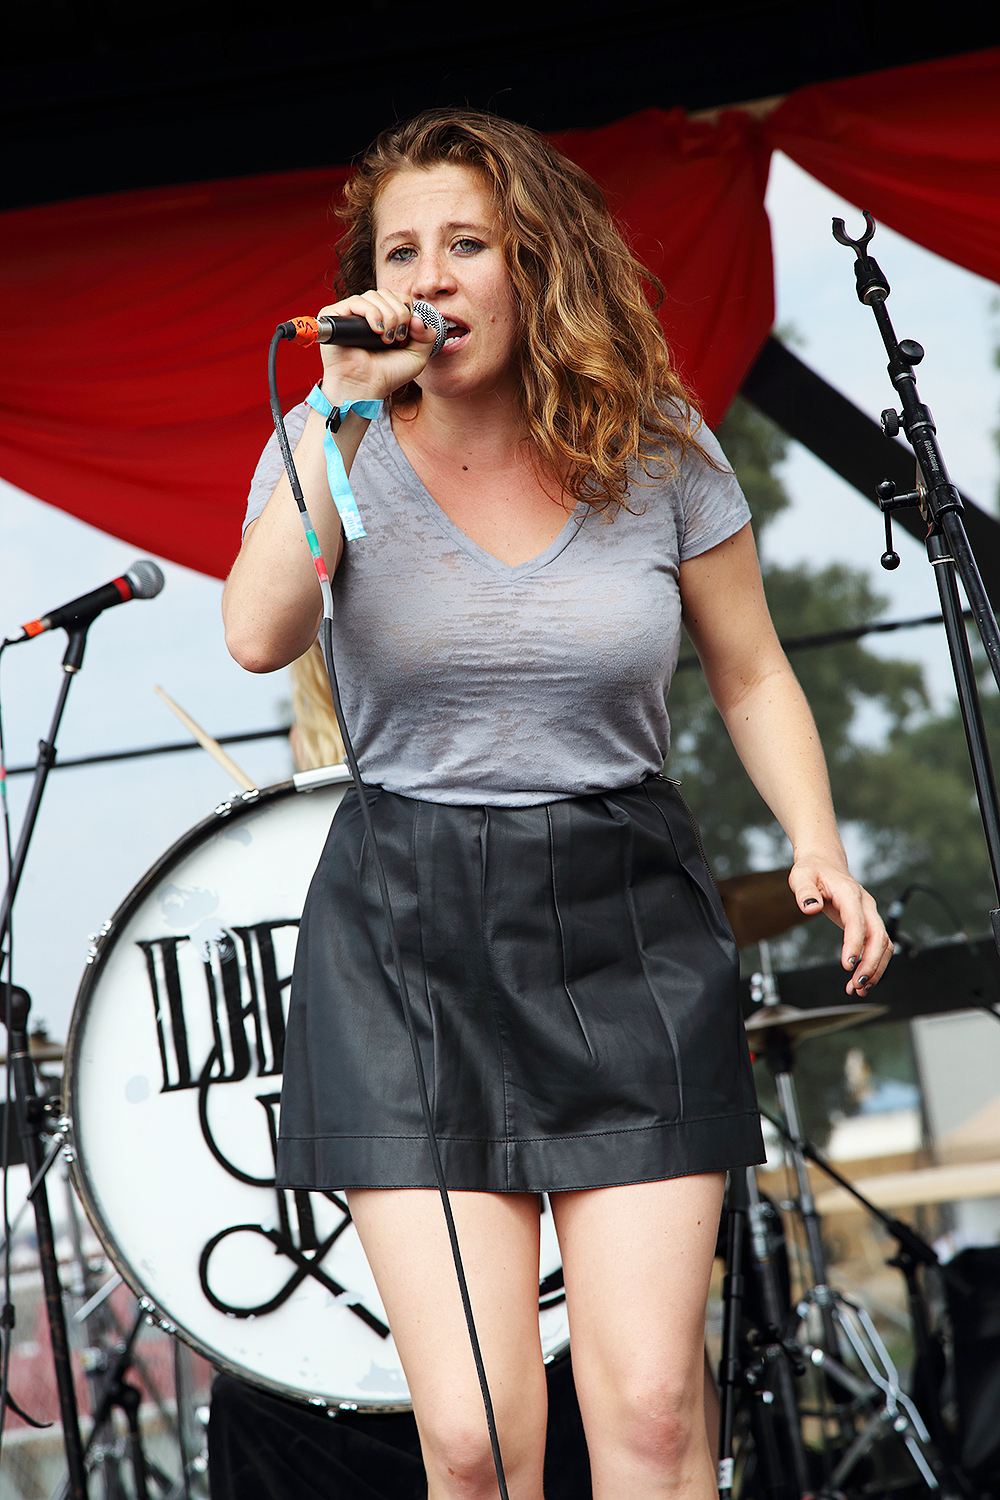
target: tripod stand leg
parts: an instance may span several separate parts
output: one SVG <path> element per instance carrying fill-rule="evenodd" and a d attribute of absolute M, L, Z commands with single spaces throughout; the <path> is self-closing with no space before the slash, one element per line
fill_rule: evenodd
<path fill-rule="evenodd" d="M 117 1395 L 118 1402 L 124 1411 L 127 1419 L 129 1431 L 129 1453 L 133 1471 L 136 1500 L 149 1500 L 148 1491 L 146 1462 L 141 1440 L 138 1415 L 141 1398 L 141 1394 L 138 1388 L 127 1382 L 121 1382 Z"/>
<path fill-rule="evenodd" d="M 737 1388 L 740 1376 L 739 1342 L 744 1286 L 742 1263 L 747 1207 L 745 1174 L 739 1170 L 729 1174 L 726 1202 L 727 1228 L 726 1271 L 723 1286 L 724 1321 L 722 1353 L 719 1376 L 720 1398 L 720 1430 L 717 1478 L 720 1497 L 726 1500 L 731 1496 L 734 1470 L 733 1443 Z"/>
<path fill-rule="evenodd" d="M 803 1495 L 810 1491 L 810 1479 L 801 1430 L 797 1396 L 791 1366 L 791 1356 L 784 1337 L 787 1332 L 788 1310 L 783 1306 L 773 1257 L 770 1249 L 764 1216 L 766 1207 L 758 1190 L 755 1168 L 746 1168 L 747 1191 L 749 1202 L 750 1242 L 754 1269 L 768 1327 L 766 1331 L 768 1338 L 774 1340 L 776 1348 L 775 1371 L 778 1401 L 784 1420 L 798 1494 Z"/>

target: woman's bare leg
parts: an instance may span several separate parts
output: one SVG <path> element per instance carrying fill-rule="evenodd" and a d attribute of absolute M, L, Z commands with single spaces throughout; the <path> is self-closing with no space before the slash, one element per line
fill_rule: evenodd
<path fill-rule="evenodd" d="M 705 1310 L 725 1180 L 722 1173 L 549 1195 L 562 1250 L 575 1380 L 590 1453 L 594 1500 L 711 1500 L 716 1495 L 715 1466 L 707 1443 L 703 1396 Z"/>
<path fill-rule="evenodd" d="M 494 1500 L 498 1491 L 483 1405 L 439 1194 L 421 1189 L 364 1189 L 347 1193 L 351 1211 L 382 1298 L 413 1400 L 431 1500 Z M 450 1196 L 494 1408 L 510 1500 L 542 1500 L 542 1472 L 546 1425 L 546 1385 L 538 1325 L 539 1199 L 534 1195 L 455 1192 Z"/>

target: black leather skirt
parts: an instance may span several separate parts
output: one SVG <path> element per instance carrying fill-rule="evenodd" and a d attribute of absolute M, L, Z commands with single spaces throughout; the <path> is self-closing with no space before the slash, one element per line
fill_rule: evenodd
<path fill-rule="evenodd" d="M 674 784 L 655 777 L 636 787 L 526 808 L 438 805 L 366 788 L 388 882 L 446 1178 L 454 1190 L 552 1191 L 665 1179 L 761 1162 L 764 1155 L 749 1055 L 738 1003 L 736 947 L 689 814 Z M 357 793 L 351 790 L 338 808 L 307 899 L 296 952 L 282 1094 L 277 1181 L 288 1188 L 435 1186 L 415 1080 L 414 1066 Z"/>

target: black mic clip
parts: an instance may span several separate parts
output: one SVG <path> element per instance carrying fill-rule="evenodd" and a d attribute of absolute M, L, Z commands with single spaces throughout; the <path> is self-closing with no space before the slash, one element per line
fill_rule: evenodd
<path fill-rule="evenodd" d="M 865 305 L 883 301 L 888 297 L 890 290 L 889 283 L 874 258 L 866 254 L 866 248 L 874 235 L 876 226 L 873 217 L 867 210 L 863 210 L 867 230 L 856 240 L 847 234 L 844 219 L 834 218 L 832 222 L 832 233 L 838 243 L 854 249 L 856 257 L 855 270 L 857 295 L 860 302 Z"/>

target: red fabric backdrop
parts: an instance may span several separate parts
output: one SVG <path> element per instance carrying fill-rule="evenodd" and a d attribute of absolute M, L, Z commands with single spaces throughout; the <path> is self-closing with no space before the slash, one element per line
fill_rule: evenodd
<path fill-rule="evenodd" d="M 331 169 L 105 196 L 0 215 L 0 408 L 0 474 L 25 490 L 149 551 L 223 577 L 236 550 L 248 479 L 269 429 L 264 354 L 276 321 L 329 301 L 326 285 L 336 227 L 329 208 L 346 175 Z M 901 233 L 986 276 L 1000 281 L 1000 48 L 981 53 L 800 90 L 759 125 L 739 112 L 724 112 L 717 126 L 689 120 L 681 111 L 650 110 L 603 129 L 565 132 L 556 142 L 601 182 L 637 253 L 668 286 L 662 323 L 711 423 L 723 413 L 771 327 L 773 312 L 770 236 L 763 202 L 770 150 L 780 148 L 820 180 Z M 316 352 L 288 351 L 278 362 L 283 391 L 290 403 L 315 379 Z"/>

